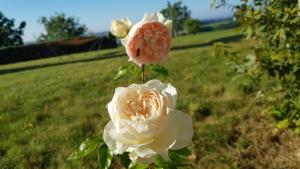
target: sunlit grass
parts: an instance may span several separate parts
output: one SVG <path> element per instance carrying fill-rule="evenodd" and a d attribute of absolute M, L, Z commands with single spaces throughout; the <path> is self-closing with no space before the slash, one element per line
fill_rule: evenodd
<path fill-rule="evenodd" d="M 139 78 L 130 76 L 114 81 L 113 79 L 120 65 L 129 64 L 126 56 L 107 59 L 99 59 L 104 56 L 124 53 L 123 48 L 119 48 L 95 52 L 84 53 L 0 66 L 0 72 L 6 70 L 0 77 L 0 137 L 1 141 L 0 148 L 0 168 L 97 168 L 95 156 L 91 156 L 79 161 L 66 161 L 67 156 L 87 137 L 101 137 L 103 128 L 109 119 L 106 107 L 112 96 L 116 87 L 140 82 Z M 169 82 L 176 86 L 179 94 L 177 107 L 193 116 L 195 131 L 194 143 L 191 147 L 198 160 L 194 163 L 200 167 L 228 168 L 236 165 L 236 155 L 234 149 L 229 141 L 236 126 L 251 107 L 263 107 L 263 105 L 257 105 L 254 96 L 239 90 L 240 83 L 232 80 L 233 73 L 226 65 L 227 57 L 212 57 L 211 52 L 213 42 L 225 39 L 228 47 L 232 50 L 242 51 L 249 48 L 251 43 L 241 40 L 229 38 L 236 37 L 239 33 L 235 30 L 227 30 L 186 36 L 174 39 L 173 50 L 167 62 L 163 64 L 169 71 L 168 77 L 151 73 L 146 74 L 148 79 L 157 78 L 165 82 Z M 11 69 L 21 69 L 13 73 L 7 73 Z M 36 66 L 48 64 L 42 68 Z"/>

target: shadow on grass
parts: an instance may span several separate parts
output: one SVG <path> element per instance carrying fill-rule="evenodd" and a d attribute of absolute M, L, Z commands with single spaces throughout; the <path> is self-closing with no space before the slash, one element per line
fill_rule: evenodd
<path fill-rule="evenodd" d="M 53 63 L 36 65 L 18 68 L 5 69 L 1 70 L 0 71 L 0 75 L 5 74 L 18 72 L 22 71 L 31 70 L 49 67 L 56 66 L 64 65 L 69 64 L 80 63 L 89 62 L 93 61 L 119 57 L 126 56 L 126 54 L 124 53 L 114 52 L 98 56 L 94 58 L 78 60 L 62 62 L 58 63 Z M 222 42 L 224 43 L 229 42 L 233 42 L 241 40 L 244 37 L 241 35 L 232 35 L 234 36 L 229 36 L 217 39 L 204 43 L 195 44 L 189 45 L 185 45 L 172 47 L 171 51 L 172 50 L 180 50 L 189 49 L 193 48 L 204 47 L 212 45 L 217 42 Z"/>
<path fill-rule="evenodd" d="M 111 58 L 115 58 L 125 56 L 125 53 L 114 52 L 103 55 L 97 56 L 93 58 L 87 59 L 76 60 L 63 62 L 55 63 L 43 64 L 30 66 L 18 68 L 6 69 L 0 70 L 0 75 L 3 74 L 13 73 L 22 71 L 38 69 L 43 68 L 55 66 L 65 65 L 69 64 L 80 63 L 89 62 L 98 60 L 102 60 Z"/>
<path fill-rule="evenodd" d="M 243 37 L 243 35 L 239 34 L 241 35 L 237 35 L 229 36 L 217 39 L 204 43 L 195 44 L 189 45 L 176 46 L 171 48 L 171 50 L 181 50 L 193 48 L 204 47 L 213 45 L 214 43 L 221 42 L 225 43 L 228 42 L 233 42 L 241 40 Z"/>

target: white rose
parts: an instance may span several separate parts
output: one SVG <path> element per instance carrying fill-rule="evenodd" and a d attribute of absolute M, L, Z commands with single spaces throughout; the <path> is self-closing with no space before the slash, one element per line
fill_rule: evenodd
<path fill-rule="evenodd" d="M 121 154 L 125 152 L 130 152 L 129 156 L 133 160 L 145 163 L 150 163 L 154 161 L 157 155 L 161 155 L 165 160 L 168 160 L 168 149 L 179 149 L 187 146 L 191 141 L 193 134 L 192 119 L 187 114 L 175 109 L 177 94 L 176 88 L 175 88 L 170 84 L 165 84 L 157 80 L 152 80 L 144 84 L 133 84 L 127 87 L 122 87 L 116 88 L 112 101 L 108 105 L 108 109 L 111 120 L 105 127 L 103 137 L 105 142 L 114 154 Z"/>
<path fill-rule="evenodd" d="M 163 23 L 168 27 L 168 29 L 172 32 L 173 27 L 173 23 L 172 20 L 168 20 Z"/>
<path fill-rule="evenodd" d="M 119 20 L 112 20 L 110 30 L 113 35 L 117 37 L 123 38 L 127 36 L 128 32 L 129 32 L 132 25 L 131 21 L 127 18 L 123 18 Z"/>

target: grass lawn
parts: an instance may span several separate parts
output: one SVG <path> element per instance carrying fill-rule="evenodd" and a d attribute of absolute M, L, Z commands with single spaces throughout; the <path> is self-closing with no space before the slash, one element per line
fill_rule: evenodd
<path fill-rule="evenodd" d="M 66 161 L 67 156 L 87 137 L 101 137 L 103 127 L 109 120 L 106 105 L 112 97 L 115 88 L 119 86 L 126 86 L 132 83 L 139 83 L 140 79 L 128 76 L 117 80 L 112 80 L 116 73 L 119 66 L 128 64 L 124 49 L 120 48 L 25 62 L 0 66 L 0 168 L 73 168 L 97 168 L 96 156 L 92 156 L 76 161 Z M 226 64 L 228 58 L 220 56 L 216 57 L 211 56 L 213 43 L 223 41 L 229 50 L 247 53 L 253 43 L 241 39 L 239 32 L 234 29 L 223 30 L 193 35 L 182 36 L 174 39 L 172 51 L 169 58 L 163 65 L 168 69 L 169 73 L 167 77 L 153 73 L 146 73 L 147 79 L 157 78 L 165 82 L 170 82 L 177 88 L 179 95 L 177 108 L 193 116 L 195 133 L 193 143 L 190 147 L 193 151 L 191 159 L 197 168 L 297 168 L 300 164 L 300 140 L 289 131 L 277 131 L 272 119 L 263 110 L 268 106 L 263 99 L 256 98 L 256 92 L 261 89 L 267 94 L 271 90 L 269 86 L 277 84 L 267 79 L 262 83 L 261 88 L 252 85 L 245 79 L 233 80 L 234 73 Z"/>

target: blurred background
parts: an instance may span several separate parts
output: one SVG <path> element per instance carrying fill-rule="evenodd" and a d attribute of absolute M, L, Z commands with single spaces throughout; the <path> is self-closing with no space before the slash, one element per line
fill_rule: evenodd
<path fill-rule="evenodd" d="M 299 52 L 297 43 L 300 33 L 293 34 L 291 30 L 298 30 L 296 0 L 277 2 L 273 6 L 270 0 L 254 0 L 249 2 L 244 0 L 200 0 L 164 1 L 119 0 L 101 1 L 91 0 L 87 1 L 79 0 L 68 1 L 56 0 L 49 1 L 31 0 L 0 0 L 0 169 L 27 168 L 39 169 L 50 168 L 98 168 L 96 153 L 79 160 L 70 161 L 66 158 L 87 138 L 102 138 L 103 128 L 109 119 L 106 107 L 112 96 L 116 87 L 140 82 L 139 76 L 134 75 L 129 69 L 132 65 L 119 41 L 109 33 L 111 20 L 127 17 L 134 23 L 140 21 L 146 12 L 160 12 L 167 18 L 173 20 L 173 37 L 171 53 L 167 61 L 158 68 L 152 66 L 146 67 L 146 80 L 156 79 L 173 84 L 177 88 L 179 95 L 176 107 L 192 116 L 195 130 L 193 142 L 190 146 L 192 154 L 188 157 L 194 168 L 229 168 L 233 169 L 272 168 L 300 168 L 300 138 L 294 134 L 300 128 L 297 120 L 298 116 L 292 116 L 272 107 L 273 119 L 268 112 L 270 106 L 278 104 L 284 96 L 284 86 L 280 82 L 281 78 L 269 78 L 268 73 L 273 72 L 275 77 L 286 73 L 290 76 L 291 66 L 284 72 L 286 64 L 285 59 L 295 55 L 291 51 Z M 111 168 L 120 168 L 119 161 L 114 159 Z M 270 49 L 269 54 L 259 55 L 266 49 Z M 275 58 L 273 49 L 280 49 Z M 278 28 L 274 21 L 280 20 Z M 266 47 L 257 51 L 257 46 Z M 266 8 L 268 12 L 258 11 Z M 282 130 L 290 127 L 294 130 Z M 283 30 L 284 25 L 289 28 Z M 262 71 L 269 68 L 273 70 Z M 282 63 L 281 67 L 275 67 Z"/>
<path fill-rule="evenodd" d="M 90 1 L 89 3 L 79 0 L 72 3 L 65 1 L 47 1 L 43 2 L 36 0 L 26 3 L 16 0 L 14 1 L 1 1 L 1 17 L 3 28 L 1 36 L 2 40 L 0 47 L 7 47 L 18 46 L 16 47 L 0 51 L 1 64 L 9 63 L 59 55 L 68 54 L 79 52 L 96 50 L 115 47 L 118 45 L 113 37 L 109 35 L 109 28 L 111 20 L 124 17 L 128 17 L 134 23 L 138 22 L 146 12 L 164 11 L 164 15 L 171 19 L 179 18 L 174 23 L 174 36 L 219 29 L 234 27 L 236 25 L 232 22 L 233 8 L 221 8 L 213 10 L 210 6 L 211 1 L 193 1 L 193 0 L 181 2 L 171 1 L 148 2 L 132 1 L 130 3 L 121 1 L 112 1 L 106 2 Z M 212 22 L 225 21 L 230 21 L 223 24 L 216 28 L 204 25 Z M 99 11 L 97 14 L 89 11 Z M 26 45 L 22 47 L 19 45 Z"/>

